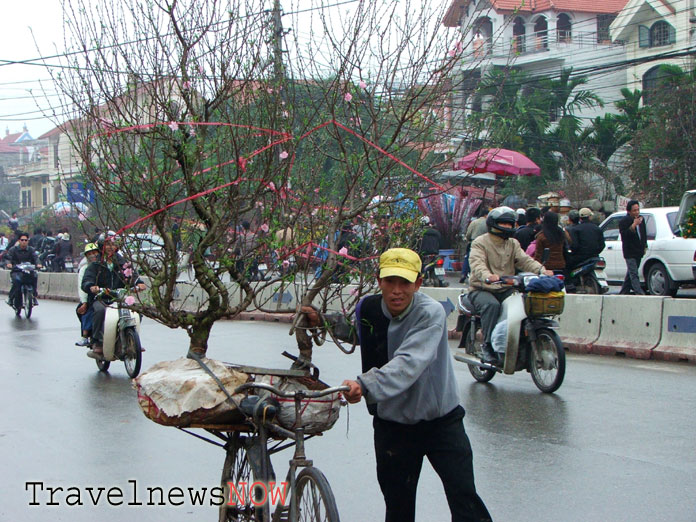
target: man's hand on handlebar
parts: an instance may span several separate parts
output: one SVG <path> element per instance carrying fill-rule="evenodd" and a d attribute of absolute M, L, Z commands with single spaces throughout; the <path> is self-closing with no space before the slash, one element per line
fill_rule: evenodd
<path fill-rule="evenodd" d="M 496 274 L 491 274 L 486 280 L 486 282 L 489 283 L 497 282 L 501 280 L 500 276 Z"/>
<path fill-rule="evenodd" d="M 361 400 L 362 396 L 362 389 L 360 385 L 357 381 L 351 380 L 344 380 L 342 385 L 347 386 L 350 388 L 348 391 L 343 392 L 343 395 L 348 402 L 352 404 L 357 403 Z"/>
<path fill-rule="evenodd" d="M 554 275 L 553 271 L 549 270 L 546 270 L 542 271 L 542 274 L 548 276 L 554 276 Z"/>

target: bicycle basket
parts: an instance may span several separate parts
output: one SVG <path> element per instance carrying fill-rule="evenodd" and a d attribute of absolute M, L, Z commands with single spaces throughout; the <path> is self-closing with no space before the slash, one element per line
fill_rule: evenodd
<path fill-rule="evenodd" d="M 555 315 L 559 315 L 563 312 L 564 306 L 564 298 L 565 294 L 562 292 L 550 292 L 546 293 L 530 292 L 525 295 L 524 306 L 525 304 L 525 311 L 528 316 Z"/>
<path fill-rule="evenodd" d="M 325 431 L 331 428 L 338 420 L 341 403 L 339 393 L 334 393 L 323 397 L 301 400 L 301 422 L 306 434 L 313 434 Z M 300 390 L 322 390 L 328 387 L 325 383 L 306 377 L 282 377 L 270 375 L 257 375 L 255 381 L 271 385 L 285 392 L 290 393 Z M 283 427 L 291 430 L 296 428 L 295 401 L 291 398 L 278 397 L 266 391 L 260 391 L 259 395 L 269 394 L 279 401 L 280 409 L 277 418 L 278 423 Z"/>

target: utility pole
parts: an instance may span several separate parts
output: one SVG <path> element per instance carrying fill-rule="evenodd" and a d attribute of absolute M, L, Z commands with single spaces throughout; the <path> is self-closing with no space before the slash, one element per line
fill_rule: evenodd
<path fill-rule="evenodd" d="M 284 35 L 282 25 L 280 0 L 274 0 L 272 13 L 273 19 L 273 37 L 272 41 L 273 55 L 274 77 L 276 88 L 280 88 L 283 84 L 284 74 L 282 40 Z"/>

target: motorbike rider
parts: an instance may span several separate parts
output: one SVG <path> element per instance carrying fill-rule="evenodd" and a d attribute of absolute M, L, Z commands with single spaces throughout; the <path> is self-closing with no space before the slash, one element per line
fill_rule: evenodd
<path fill-rule="evenodd" d="M 88 294 L 88 306 L 93 309 L 92 330 L 92 349 L 88 355 L 98 358 L 103 356 L 103 330 L 106 308 L 111 301 L 107 291 L 121 288 L 132 287 L 136 291 L 145 290 L 145 285 L 136 272 L 124 258 L 118 254 L 118 236 L 112 232 L 100 235 L 97 245 L 101 255 L 100 259 L 87 266 L 81 285 L 82 290 Z M 95 297 L 102 289 L 106 289 L 106 295 L 98 301 Z"/>
<path fill-rule="evenodd" d="M 5 267 L 12 270 L 11 274 L 12 284 L 7 303 L 11 306 L 16 305 L 15 308 L 19 308 L 19 303 L 14 302 L 19 299 L 19 293 L 22 282 L 23 273 L 16 269 L 16 265 L 23 263 L 33 263 L 37 268 L 41 268 L 38 255 L 35 249 L 28 246 L 29 237 L 28 233 L 22 232 L 17 233 L 18 240 L 16 244 L 8 250 L 4 257 L 7 262 Z M 34 300 L 34 306 L 38 305 L 37 296 L 37 274 L 34 272 L 32 276 L 32 281 Z"/>
<path fill-rule="evenodd" d="M 468 295 L 477 313 L 481 315 L 482 328 L 485 339 L 483 350 L 483 362 L 491 364 L 500 364 L 491 342 L 491 335 L 500 315 L 501 303 L 515 290 L 503 285 L 493 284 L 501 279 L 500 275 L 512 275 L 518 270 L 553 276 L 553 272 L 548 270 L 540 263 L 534 260 L 525 253 L 517 240 L 513 239 L 517 217 L 515 211 L 509 207 L 503 206 L 491 210 L 486 221 L 488 232 L 474 240 L 471 247 L 470 258 L 471 275 L 468 283 L 472 290 Z"/>
<path fill-rule="evenodd" d="M 578 266 L 588 259 L 599 256 L 605 247 L 605 242 L 602 231 L 596 224 L 591 221 L 593 214 L 589 208 L 581 208 L 579 212 L 580 223 L 570 228 L 571 244 L 571 253 L 568 260 L 568 268 L 573 268 Z"/>
<path fill-rule="evenodd" d="M 78 274 L 78 288 L 79 304 L 76 311 L 81 324 L 81 332 L 82 336 L 80 340 L 74 344 L 78 346 L 89 346 L 90 343 L 89 338 L 92 328 L 93 316 L 93 308 L 88 305 L 89 295 L 82 288 L 82 284 L 87 267 L 98 259 L 99 253 L 99 248 L 96 243 L 89 243 L 85 245 L 83 260 L 80 263 Z"/>

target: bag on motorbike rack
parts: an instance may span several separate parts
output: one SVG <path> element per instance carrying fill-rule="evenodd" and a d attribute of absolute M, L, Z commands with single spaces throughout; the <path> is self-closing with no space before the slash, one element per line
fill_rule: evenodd
<path fill-rule="evenodd" d="M 159 362 L 141 374 L 132 383 L 137 392 L 139 405 L 146 417 L 159 424 L 167 426 L 185 427 L 195 424 L 236 424 L 244 421 L 244 414 L 240 412 L 211 376 L 193 359 L 182 358 L 177 360 Z M 230 393 L 236 388 L 250 379 L 248 374 L 229 368 L 219 361 L 204 359 L 207 366 Z M 245 394 L 239 394 L 232 397 L 239 403 Z"/>
<path fill-rule="evenodd" d="M 301 401 L 301 421 L 306 434 L 313 434 L 325 431 L 331 428 L 338 420 L 341 403 L 340 393 L 334 393 L 320 398 L 306 398 Z M 309 377 L 283 377 L 272 375 L 256 375 L 255 382 L 265 383 L 273 386 L 284 392 L 289 393 L 301 390 L 316 391 L 326 389 L 327 385 L 321 381 L 315 380 Z M 280 403 L 280 410 L 277 417 L 277 421 L 283 427 L 290 430 L 296 428 L 295 399 L 272 396 Z M 258 395 L 273 395 L 270 391 L 260 390 Z"/>
<path fill-rule="evenodd" d="M 525 311 L 528 316 L 551 315 L 559 315 L 563 312 L 564 306 L 564 299 L 565 293 L 555 291 L 546 293 L 528 292 L 525 296 Z"/>

